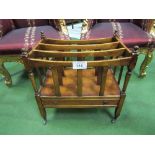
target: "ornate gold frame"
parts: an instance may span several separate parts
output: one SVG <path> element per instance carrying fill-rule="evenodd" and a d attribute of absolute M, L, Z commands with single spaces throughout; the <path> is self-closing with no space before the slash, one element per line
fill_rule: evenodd
<path fill-rule="evenodd" d="M 154 49 L 150 47 L 146 48 L 141 48 L 140 50 L 140 54 L 144 54 L 145 56 L 145 57 L 140 67 L 139 77 L 141 78 L 145 77 L 147 73 L 146 72 L 147 69 L 153 58 L 153 51 Z"/>
<path fill-rule="evenodd" d="M 0 58 L 0 74 L 2 74 L 3 75 L 5 80 L 5 83 L 9 88 L 12 84 L 12 79 L 10 74 L 6 68 L 4 64 L 6 62 L 13 62 L 22 63 L 22 60 L 20 56 L 18 55 L 1 55 Z"/>
<path fill-rule="evenodd" d="M 84 20 L 83 21 L 81 31 L 81 39 L 85 37 L 86 34 L 90 29 L 89 21 L 86 19 Z"/>
<path fill-rule="evenodd" d="M 59 22 L 59 29 L 62 33 L 64 35 L 69 36 L 69 33 L 67 28 L 66 23 L 64 19 L 59 19 L 58 22 L 59 20 L 58 24 Z"/>

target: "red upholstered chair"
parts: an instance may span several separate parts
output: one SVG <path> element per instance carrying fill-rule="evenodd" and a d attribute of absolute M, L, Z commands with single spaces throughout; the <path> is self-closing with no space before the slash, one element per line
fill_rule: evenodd
<path fill-rule="evenodd" d="M 61 39 L 69 39 L 69 37 L 67 29 L 65 25 L 65 21 L 63 20 L 57 20 L 51 19 L 53 20 L 45 19 L 0 19 L 0 74 L 4 75 L 6 85 L 10 86 L 11 84 L 12 86 L 12 80 L 10 75 L 4 65 L 5 62 L 11 62 L 13 61 L 22 63 L 22 61 L 20 58 L 21 52 L 22 54 L 22 48 L 27 49 L 27 51 L 30 51 L 33 46 L 40 40 L 40 32 L 43 31 L 46 36 L 50 38 Z"/>
<path fill-rule="evenodd" d="M 101 38 L 112 37 L 114 32 L 117 31 L 117 35 L 118 34 L 122 41 L 127 47 L 132 48 L 136 45 L 137 45 L 141 48 L 140 49 L 139 51 L 146 54 L 145 58 L 140 68 L 140 77 L 142 77 L 146 75 L 146 68 L 151 61 L 152 60 L 153 52 L 152 54 L 153 49 L 153 45 L 155 42 L 155 38 L 149 33 L 153 24 L 153 20 L 149 20 L 135 19 L 134 20 L 128 19 L 97 19 L 93 20 L 89 19 L 90 20 L 84 20 L 82 28 L 81 37 L 81 39 L 90 39 Z"/>

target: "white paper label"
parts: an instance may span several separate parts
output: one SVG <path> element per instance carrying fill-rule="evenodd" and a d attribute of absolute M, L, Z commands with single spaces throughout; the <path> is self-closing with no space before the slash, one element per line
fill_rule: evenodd
<path fill-rule="evenodd" d="M 87 61 L 73 61 L 73 69 L 87 69 Z"/>

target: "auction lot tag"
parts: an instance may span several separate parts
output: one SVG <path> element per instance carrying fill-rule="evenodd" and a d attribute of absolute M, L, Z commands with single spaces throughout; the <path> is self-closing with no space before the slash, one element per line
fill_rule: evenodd
<path fill-rule="evenodd" d="M 87 69 L 87 61 L 73 61 L 73 69 Z"/>

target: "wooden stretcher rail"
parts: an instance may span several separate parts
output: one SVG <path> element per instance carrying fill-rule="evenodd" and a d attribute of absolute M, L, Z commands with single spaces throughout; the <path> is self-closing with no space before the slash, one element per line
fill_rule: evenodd
<path fill-rule="evenodd" d="M 114 100 L 115 102 L 116 98 L 118 101 L 120 98 L 120 96 L 116 95 L 107 95 L 105 96 L 84 96 L 78 97 L 80 96 L 76 97 L 78 96 L 60 96 L 62 97 L 54 96 L 51 97 L 47 96 L 42 96 L 42 100 L 43 99 L 49 100 L 52 99 L 56 101 L 59 100 L 68 101 L 72 101 L 79 100 L 77 101 L 83 100 L 87 100 L 85 101 L 89 100 L 93 100 L 92 101 L 98 100 L 103 101 L 103 100 L 107 101 L 111 100 L 109 101 Z"/>
<path fill-rule="evenodd" d="M 108 107 L 117 107 L 117 105 L 103 105 L 105 104 L 101 105 L 102 104 L 94 105 L 96 104 L 92 105 L 58 105 L 46 104 L 48 105 L 43 105 L 47 108 L 95 108 Z"/>

